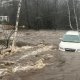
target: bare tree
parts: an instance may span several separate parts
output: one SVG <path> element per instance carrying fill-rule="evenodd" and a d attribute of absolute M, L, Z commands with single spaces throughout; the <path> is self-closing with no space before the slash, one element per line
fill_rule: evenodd
<path fill-rule="evenodd" d="M 73 5 L 74 13 L 76 24 L 77 30 L 79 30 L 78 23 L 77 17 L 76 13 L 75 6 L 74 0 L 73 1 Z"/>
<path fill-rule="evenodd" d="M 25 25 L 29 27 L 30 27 L 29 15 L 29 9 L 28 4 L 28 0 L 24 0 L 25 8 Z M 26 23 L 27 20 L 27 25 Z"/>
<path fill-rule="evenodd" d="M 54 26 L 55 30 L 57 26 L 57 20 L 56 22 L 57 14 L 57 10 L 58 0 L 55 0 L 54 2 L 54 6 L 55 10 L 54 13 L 55 13 L 54 18 L 54 22 L 55 28 Z"/>
<path fill-rule="evenodd" d="M 19 19 L 21 6 L 22 0 L 20 0 L 18 7 L 17 16 L 15 28 L 14 39 L 13 37 L 12 47 L 12 51 L 13 51 L 15 47 L 15 42 L 16 44 L 15 40 L 16 42 L 16 38 L 18 30 Z"/>
<path fill-rule="evenodd" d="M 70 14 L 71 16 L 70 12 L 69 3 L 69 1 L 67 0 L 67 5 L 68 9 L 69 21 L 70 28 L 73 29 L 71 22 L 71 18 Z"/>

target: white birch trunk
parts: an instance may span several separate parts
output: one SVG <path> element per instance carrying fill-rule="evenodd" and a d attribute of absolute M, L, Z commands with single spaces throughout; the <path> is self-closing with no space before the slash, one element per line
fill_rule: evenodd
<path fill-rule="evenodd" d="M 67 4 L 68 10 L 69 22 L 70 28 L 73 29 L 71 22 L 71 19 L 70 14 L 71 16 L 70 11 L 69 4 L 68 0 L 67 0 Z"/>
<path fill-rule="evenodd" d="M 79 30 L 78 26 L 78 22 L 76 12 L 75 7 L 74 0 L 73 0 L 73 4 L 74 14 L 76 23 L 77 31 Z"/>
<path fill-rule="evenodd" d="M 21 7 L 22 0 L 20 0 L 18 7 L 17 16 L 15 28 L 14 38 L 13 39 L 12 46 L 12 50 L 14 50 L 16 42 L 16 40 L 18 29 L 19 19 Z"/>

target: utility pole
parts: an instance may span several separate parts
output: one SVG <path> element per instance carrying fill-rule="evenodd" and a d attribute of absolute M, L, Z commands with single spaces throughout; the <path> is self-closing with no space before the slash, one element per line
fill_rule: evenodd
<path fill-rule="evenodd" d="M 18 7 L 17 16 L 15 28 L 14 39 L 13 37 L 12 48 L 12 52 L 14 50 L 16 42 L 16 40 L 18 29 L 19 20 L 21 7 L 22 0 L 20 0 L 19 3 Z"/>

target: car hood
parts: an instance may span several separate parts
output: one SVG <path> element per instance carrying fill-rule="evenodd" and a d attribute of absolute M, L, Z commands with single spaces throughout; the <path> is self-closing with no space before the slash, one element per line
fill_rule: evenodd
<path fill-rule="evenodd" d="M 80 49 L 80 43 L 67 42 L 64 42 L 62 40 L 59 46 L 63 48 L 67 48 L 76 49 Z"/>

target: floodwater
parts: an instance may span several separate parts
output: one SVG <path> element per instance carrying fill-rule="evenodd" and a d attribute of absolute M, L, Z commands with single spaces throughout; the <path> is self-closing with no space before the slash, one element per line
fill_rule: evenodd
<path fill-rule="evenodd" d="M 1 56 L 0 63 L 0 80 L 80 80 L 80 53 L 66 52 L 62 52 L 58 50 L 58 45 L 60 41 L 59 38 L 66 32 L 64 31 L 24 31 L 24 33 L 21 31 L 20 30 L 17 41 L 18 48 L 17 46 L 15 52 L 11 53 L 7 53 L 3 54 L 0 55 Z"/>

